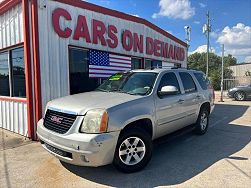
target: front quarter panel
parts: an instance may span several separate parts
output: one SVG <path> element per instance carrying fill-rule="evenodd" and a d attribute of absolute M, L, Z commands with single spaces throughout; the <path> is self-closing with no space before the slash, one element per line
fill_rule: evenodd
<path fill-rule="evenodd" d="M 109 118 L 108 131 L 112 132 L 113 131 L 118 131 L 122 130 L 125 126 L 135 121 L 146 118 L 151 120 L 152 121 L 153 129 L 153 136 L 155 133 L 154 125 L 155 120 L 154 101 L 152 96 L 148 96 L 138 99 L 121 104 L 108 109 Z"/>

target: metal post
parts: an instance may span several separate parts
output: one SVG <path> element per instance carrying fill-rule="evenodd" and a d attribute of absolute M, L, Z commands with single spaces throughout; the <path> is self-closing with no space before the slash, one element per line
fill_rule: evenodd
<path fill-rule="evenodd" d="M 209 38 L 210 28 L 211 30 L 210 26 L 211 28 L 210 23 L 209 10 L 206 15 L 207 17 L 207 26 L 206 30 L 207 40 L 207 58 L 206 71 L 206 75 L 208 78 L 209 66 Z"/>
<path fill-rule="evenodd" d="M 223 79 L 224 75 L 224 44 L 222 44 L 222 59 L 221 74 L 221 97 L 219 102 L 224 102 L 223 99 L 223 81 L 224 77 Z"/>

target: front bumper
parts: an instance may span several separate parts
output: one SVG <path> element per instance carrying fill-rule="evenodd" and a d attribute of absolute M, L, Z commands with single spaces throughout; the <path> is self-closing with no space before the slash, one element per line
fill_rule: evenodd
<path fill-rule="evenodd" d="M 98 134 L 86 134 L 75 132 L 77 133 L 65 134 L 59 134 L 54 132 L 47 129 L 43 126 L 43 119 L 38 122 L 37 134 L 40 141 L 43 147 L 49 152 L 62 161 L 72 164 L 82 166 L 100 166 L 112 163 L 117 142 L 119 134 L 119 132 L 114 132 Z"/>

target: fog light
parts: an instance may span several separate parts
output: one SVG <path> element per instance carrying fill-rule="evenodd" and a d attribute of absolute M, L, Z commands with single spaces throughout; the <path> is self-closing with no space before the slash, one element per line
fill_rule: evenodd
<path fill-rule="evenodd" d="M 84 155 L 81 155 L 81 160 L 87 163 L 89 163 L 89 162 L 88 158 Z"/>

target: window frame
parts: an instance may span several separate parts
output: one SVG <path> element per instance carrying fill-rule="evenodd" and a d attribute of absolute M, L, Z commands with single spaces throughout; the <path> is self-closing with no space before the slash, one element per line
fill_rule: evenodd
<path fill-rule="evenodd" d="M 13 75 L 13 68 L 12 55 L 12 51 L 16 49 L 23 48 L 24 50 L 24 45 L 22 42 L 21 44 L 15 45 L 2 49 L 0 49 L 0 54 L 4 53 L 8 53 L 8 63 L 9 81 L 9 94 L 8 96 L 0 95 L 0 101 L 1 99 L 6 100 L 11 100 L 19 102 L 25 102 L 27 98 L 27 94 L 26 92 L 25 97 L 14 96 L 14 92 Z M 27 87 L 26 82 L 27 77 L 26 76 L 26 70 L 25 72 L 25 87 Z M 24 68 L 26 69 L 26 66 L 24 61 Z M 24 55 L 25 57 L 25 52 Z M 26 88 L 25 89 L 26 91 Z"/>
<path fill-rule="evenodd" d="M 200 72 L 194 72 L 193 74 L 195 78 L 198 83 L 198 84 L 202 90 L 204 90 L 204 91 L 207 90 L 210 85 L 210 80 L 209 82 L 208 78 L 206 78 L 204 73 Z M 206 85 L 206 88 L 204 89 L 204 88 L 201 84 L 197 76 L 195 75 L 199 75 L 199 74 L 203 76 L 204 78 L 205 76 L 206 83 L 205 81 Z"/>
<path fill-rule="evenodd" d="M 179 81 L 179 79 L 176 73 L 174 72 L 165 72 L 161 77 L 159 80 L 158 85 L 158 87 L 156 89 L 156 93 L 158 97 L 158 98 L 163 99 L 161 98 L 172 97 L 177 96 L 182 94 L 181 85 Z M 175 77 L 178 84 L 179 88 L 177 88 L 179 92 L 179 93 L 172 95 L 168 95 L 163 97 L 159 97 L 158 95 L 158 91 L 160 91 L 160 87 L 159 89 L 161 82 L 162 78 L 167 74 L 171 74 L 169 73 L 174 74 Z"/>
<path fill-rule="evenodd" d="M 198 91 L 198 87 L 196 83 L 196 81 L 193 77 L 193 75 L 188 72 L 181 71 L 179 72 L 178 73 L 180 80 L 181 83 L 183 88 L 184 94 L 196 93 Z M 181 74 L 180 76 L 181 73 L 185 73 L 189 75 L 192 79 L 193 82 L 195 86 L 195 90 L 194 91 L 186 92 L 185 89 L 184 84 L 181 78 Z"/>

